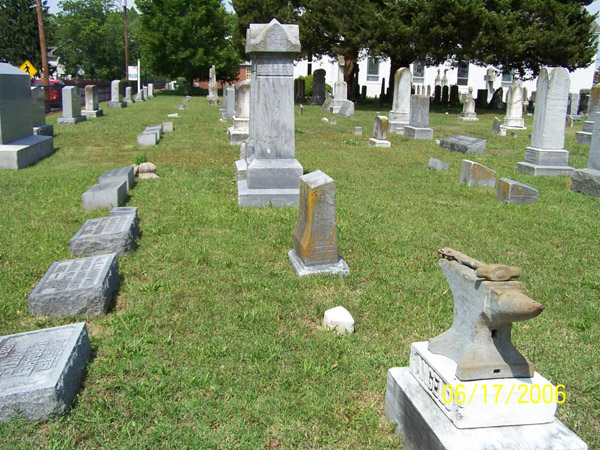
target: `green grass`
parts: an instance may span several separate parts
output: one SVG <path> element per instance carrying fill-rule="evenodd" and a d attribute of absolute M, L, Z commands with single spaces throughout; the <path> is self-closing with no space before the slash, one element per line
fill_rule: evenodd
<path fill-rule="evenodd" d="M 319 108 L 305 106 L 303 116 L 296 115 L 296 155 L 306 171 L 321 170 L 336 179 L 339 250 L 352 271 L 348 278 L 298 278 L 287 258 L 297 213 L 295 208 L 239 209 L 237 203 L 233 164 L 240 150 L 227 144 L 226 125 L 218 121 L 220 108 L 208 106 L 204 98 L 193 98 L 176 119 L 166 119 L 179 99 L 163 96 L 122 110 L 106 109 L 104 117 L 74 126 L 55 126 L 55 154 L 29 169 L 0 172 L 0 335 L 70 323 L 77 319 L 45 319 L 27 315 L 27 296 L 54 260 L 69 259 L 69 240 L 87 218 L 102 216 L 105 212 L 85 212 L 80 197 L 104 170 L 133 163 L 143 151 L 158 168 L 159 180 L 139 180 L 127 204 L 139 207 L 142 235 L 139 251 L 119 260 L 122 281 L 114 312 L 87 320 L 94 354 L 72 412 L 62 418 L 43 424 L 14 421 L 0 426 L 2 448 L 249 448 L 400 448 L 400 444 L 383 412 L 386 372 L 392 366 L 407 366 L 410 342 L 431 339 L 451 326 L 454 302 L 437 262 L 436 248 L 451 247 L 483 261 L 521 266 L 524 292 L 547 307 L 538 318 L 513 326 L 513 341 L 547 379 L 565 385 L 566 401 L 556 415 L 594 448 L 600 448 L 600 350 L 600 289 L 599 200 L 569 191 L 569 177 L 531 177 L 516 172 L 515 164 L 523 159 L 533 118 L 517 139 L 491 135 L 493 113 L 479 111 L 479 123 L 458 122 L 456 110 L 435 109 L 430 116 L 436 139 L 458 133 L 487 138 L 487 152 L 468 157 L 496 170 L 498 175 L 530 184 L 540 190 L 537 204 L 509 205 L 495 200 L 495 190 L 458 185 L 462 155 L 444 151 L 432 141 L 414 141 L 394 134 L 391 149 L 374 149 L 367 146 L 376 108 L 358 109 L 354 118 L 339 117 L 337 126 L 320 122 L 324 114 Z M 356 334 L 342 338 L 319 328 L 324 310 L 342 304 L 356 318 Z M 146 125 L 175 120 L 175 130 L 154 147 L 137 147 L 136 136 Z M 573 143 L 576 127 L 567 129 L 566 145 L 574 167 L 586 167 L 588 148 Z M 452 164 L 449 172 L 427 171 L 430 155 Z M 356 137 L 351 130 L 362 125 L 365 135 Z"/>

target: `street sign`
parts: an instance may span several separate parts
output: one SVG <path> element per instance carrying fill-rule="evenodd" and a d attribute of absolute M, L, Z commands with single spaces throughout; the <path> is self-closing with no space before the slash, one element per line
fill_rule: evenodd
<path fill-rule="evenodd" d="M 31 79 L 32 78 L 38 73 L 38 71 L 32 64 L 29 60 L 26 60 L 20 67 L 19 65 L 19 69 L 26 73 L 30 75 Z"/>
<path fill-rule="evenodd" d="M 136 65 L 134 66 L 128 66 L 128 79 L 132 81 L 137 80 L 138 80 L 138 66 Z"/>

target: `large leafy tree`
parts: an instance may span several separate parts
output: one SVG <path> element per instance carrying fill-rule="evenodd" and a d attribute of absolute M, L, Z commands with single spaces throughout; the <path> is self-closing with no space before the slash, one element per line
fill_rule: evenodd
<path fill-rule="evenodd" d="M 55 52 L 60 58 L 60 62 L 65 65 L 67 72 L 73 75 L 82 69 L 86 77 L 95 78 L 112 79 L 125 78 L 124 40 L 123 27 L 124 27 L 122 10 L 115 5 L 112 0 L 66 0 L 59 3 L 63 11 L 55 17 L 56 35 L 53 43 L 57 48 Z M 131 7 L 127 12 L 129 28 L 128 32 L 130 44 L 130 61 L 133 62 L 139 55 L 139 48 L 136 35 L 138 13 Z"/>
<path fill-rule="evenodd" d="M 0 61 L 8 62 L 17 66 L 21 65 L 25 60 L 29 60 L 36 67 L 41 71 L 41 59 L 36 7 L 35 0 L 0 0 Z M 46 1 L 42 1 L 42 7 L 46 17 L 48 10 Z M 49 35 L 51 30 L 46 23 L 46 34 Z"/>
<path fill-rule="evenodd" d="M 140 36 L 145 55 L 151 67 L 157 72 L 170 77 L 184 77 L 190 80 L 194 78 L 208 79 L 210 67 L 215 64 L 217 75 L 221 80 L 233 80 L 238 78 L 240 61 L 234 47 L 232 37 L 234 26 L 234 18 L 225 9 L 220 0 L 135 0 L 141 12 L 142 28 Z"/>

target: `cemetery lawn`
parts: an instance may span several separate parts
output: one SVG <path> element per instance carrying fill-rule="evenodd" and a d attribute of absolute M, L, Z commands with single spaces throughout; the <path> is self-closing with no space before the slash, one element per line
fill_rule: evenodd
<path fill-rule="evenodd" d="M 297 208 L 239 209 L 233 167 L 240 150 L 227 144 L 226 124 L 219 122 L 219 106 L 208 106 L 205 98 L 194 97 L 176 119 L 167 118 L 181 98 L 162 96 L 118 110 L 105 108 L 105 116 L 74 126 L 56 126 L 56 114 L 47 120 L 55 125 L 55 153 L 31 168 L 0 172 L 0 335 L 87 320 L 93 351 L 80 392 L 69 415 L 42 424 L 18 420 L 0 425 L 1 448 L 232 448 L 247 449 L 328 448 L 398 448 L 402 447 L 383 411 L 387 369 L 408 364 L 410 342 L 429 340 L 451 327 L 453 299 L 438 263 L 437 248 L 450 247 L 486 262 L 521 266 L 524 292 L 546 307 L 539 317 L 513 326 L 513 342 L 552 383 L 565 385 L 566 399 L 556 416 L 594 448 L 600 448 L 600 306 L 600 200 L 570 191 L 570 177 L 532 177 L 517 172 L 514 165 L 523 160 L 533 117 L 526 118 L 528 130 L 515 139 L 491 135 L 494 112 L 479 112 L 479 123 L 457 121 L 459 110 L 433 109 L 430 122 L 437 139 L 460 133 L 488 139 L 485 155 L 452 154 L 430 141 L 417 141 L 390 135 L 391 148 L 368 148 L 375 109 L 358 106 L 355 118 L 338 117 L 337 126 L 320 122 L 325 115 L 318 107 L 305 106 L 303 116 L 296 115 L 296 155 L 306 172 L 320 169 L 336 180 L 339 250 L 352 272 L 345 278 L 313 277 L 299 279 L 288 260 Z M 69 241 L 86 219 L 106 215 L 105 211 L 85 212 L 80 198 L 103 171 L 133 163 L 142 151 L 158 168 L 159 180 L 139 180 L 126 205 L 138 207 L 142 234 L 139 250 L 119 260 L 121 284 L 113 309 L 107 316 L 84 319 L 46 319 L 28 316 L 27 296 L 53 262 L 70 258 Z M 496 170 L 498 175 L 526 183 L 540 190 L 537 204 L 512 206 L 495 200 L 495 189 L 459 186 L 460 162 L 466 157 Z M 320 328 L 325 309 L 343 304 L 355 318 L 356 334 L 342 337 Z M 165 135 L 156 147 L 138 147 L 135 138 L 146 125 L 173 119 L 176 132 Z M 572 167 L 585 168 L 589 148 L 574 143 L 574 135 L 582 126 L 567 129 L 566 145 Z M 448 172 L 430 172 L 427 167 L 429 156 L 451 163 Z M 353 135 L 354 126 L 363 126 L 364 136 Z"/>

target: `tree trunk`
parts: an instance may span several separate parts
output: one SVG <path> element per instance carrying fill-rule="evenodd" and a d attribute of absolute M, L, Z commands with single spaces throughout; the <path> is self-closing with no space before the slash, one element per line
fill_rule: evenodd
<path fill-rule="evenodd" d="M 353 78 L 356 64 L 357 60 L 357 53 L 352 53 L 344 55 L 345 60 L 344 73 L 344 80 L 347 84 L 347 98 L 350 100 L 354 100 L 353 82 Z"/>
<path fill-rule="evenodd" d="M 41 0 L 36 0 L 37 15 L 39 36 L 42 65 L 43 92 L 44 96 L 44 105 L 46 113 L 50 112 L 49 85 L 49 70 L 47 58 L 47 51 L 43 18 L 43 13 Z"/>

